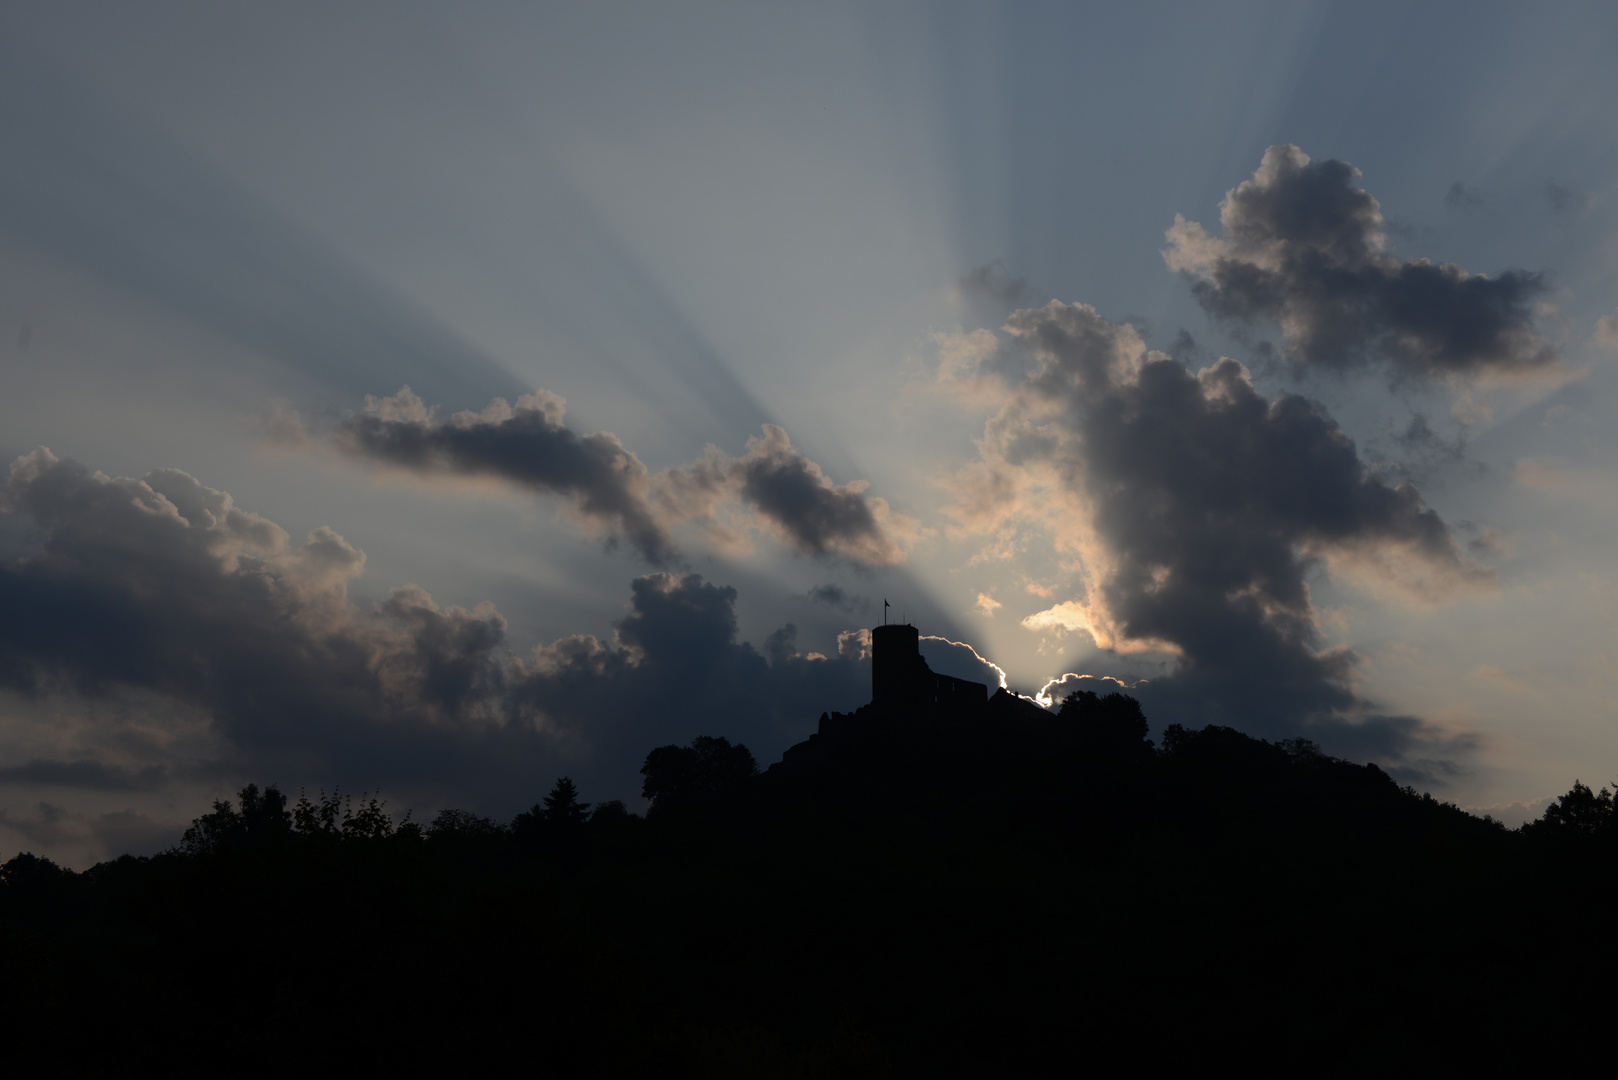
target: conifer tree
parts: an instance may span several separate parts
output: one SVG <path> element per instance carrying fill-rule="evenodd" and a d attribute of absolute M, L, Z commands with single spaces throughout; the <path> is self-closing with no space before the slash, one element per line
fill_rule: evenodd
<path fill-rule="evenodd" d="M 543 800 L 545 819 L 552 823 L 566 826 L 581 825 L 585 822 L 590 804 L 578 801 L 578 792 L 571 778 L 564 776 L 558 779 L 554 788 Z"/>

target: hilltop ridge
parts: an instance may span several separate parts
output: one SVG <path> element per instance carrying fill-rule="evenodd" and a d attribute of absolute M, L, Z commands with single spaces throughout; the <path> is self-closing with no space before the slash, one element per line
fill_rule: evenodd
<path fill-rule="evenodd" d="M 464 1063 L 470 1048 L 503 1055 L 538 1046 L 552 1066 L 583 1075 L 892 1075 L 962 1066 L 1044 1076 L 1120 1059 L 1144 1065 L 1241 1061 L 1332 1074 L 1395 1065 L 1446 1069 L 1485 1052 L 1492 1066 L 1540 1069 L 1595 1053 L 1617 947 L 1607 909 L 1618 875 L 1613 797 L 1577 785 L 1533 828 L 1512 832 L 1297 739 L 1273 744 L 1225 727 L 1168 727 L 1157 745 L 1134 698 L 1078 690 L 1052 713 L 1006 692 L 931 682 L 913 665 L 854 714 L 825 713 L 818 731 L 761 773 L 748 750 L 719 736 L 653 749 L 642 771 L 652 808 L 644 819 L 615 802 L 591 809 L 567 778 L 510 825 L 451 810 L 424 827 L 392 819 L 378 801 L 298 800 L 252 786 L 196 822 L 180 849 L 149 859 L 122 858 L 76 875 L 24 854 L 0 867 L 0 957 L 9 972 L 3 1006 L 35 1042 L 10 1051 L 45 1075 L 113 1068 L 158 1053 L 173 1075 L 283 1073 L 334 1047 L 337 1061 L 414 1072 Z M 333 971 L 354 984 L 337 998 L 319 989 Z M 90 1037 L 74 1038 L 82 1017 L 96 1018 Z"/>

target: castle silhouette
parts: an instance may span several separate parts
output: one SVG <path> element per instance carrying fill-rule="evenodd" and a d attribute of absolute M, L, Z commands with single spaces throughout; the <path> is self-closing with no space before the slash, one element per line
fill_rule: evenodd
<path fill-rule="evenodd" d="M 872 653 L 872 704 L 883 708 L 937 712 L 973 711 L 988 703 L 988 688 L 985 684 L 932 672 L 919 652 L 919 630 L 909 623 L 885 625 L 871 629 Z"/>
<path fill-rule="evenodd" d="M 927 731 L 969 735 L 991 725 L 1049 725 L 1053 716 L 1032 701 L 1000 687 L 990 694 L 987 684 L 933 672 L 920 653 L 918 628 L 909 623 L 880 625 L 871 629 L 872 701 L 851 713 L 822 712 L 816 732 L 806 741 L 789 748 L 769 771 L 790 771 L 824 762 L 862 744 L 893 739 L 909 742 Z"/>

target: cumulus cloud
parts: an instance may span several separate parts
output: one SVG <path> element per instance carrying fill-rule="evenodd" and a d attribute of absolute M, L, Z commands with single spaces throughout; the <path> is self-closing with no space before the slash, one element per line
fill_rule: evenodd
<path fill-rule="evenodd" d="M 1536 321 L 1547 285 L 1540 274 L 1516 269 L 1491 277 L 1423 259 L 1402 260 L 1385 252 L 1386 229 L 1377 199 L 1355 185 L 1360 171 L 1340 160 L 1313 161 L 1295 146 L 1272 146 L 1254 175 L 1227 194 L 1221 205 L 1222 237 L 1177 215 L 1164 256 L 1171 268 L 1187 274 L 1203 307 L 1216 316 L 1245 321 L 1263 318 L 1277 322 L 1294 363 L 1340 370 L 1385 361 L 1396 378 L 1426 380 L 1453 377 L 1505 376 L 1544 371 L 1560 363 L 1556 350 L 1540 333 Z M 1469 193 L 1461 186 L 1451 190 L 1451 204 L 1467 204 Z"/>
<path fill-rule="evenodd" d="M 749 438 L 745 455 L 735 458 L 712 446 L 699 462 L 660 474 L 655 500 L 670 520 L 696 520 L 725 535 L 719 514 L 732 506 L 742 508 L 746 525 L 771 531 L 781 542 L 801 552 L 817 556 L 841 556 L 858 565 L 875 566 L 901 562 L 908 546 L 920 534 L 916 521 L 891 511 L 885 499 L 869 495 L 864 480 L 836 486 L 819 466 L 793 447 L 785 430 L 766 423 L 763 437 Z"/>
<path fill-rule="evenodd" d="M 1108 322 L 1087 305 L 1055 303 L 1012 315 L 1005 332 L 1034 357 L 1034 369 L 987 425 L 978 460 L 960 471 L 953 514 L 960 531 L 996 536 L 1008 528 L 1041 527 L 1083 567 L 1077 592 L 1024 619 L 1023 626 L 1046 633 L 1086 633 L 1104 650 L 1164 652 L 1174 656 L 1176 703 L 1162 686 L 1154 695 L 1190 718 L 1274 731 L 1353 713 L 1369 722 L 1352 684 L 1357 657 L 1346 648 L 1323 649 L 1307 578 L 1320 565 L 1421 603 L 1492 585 L 1494 575 L 1466 558 L 1446 525 L 1409 483 L 1390 487 L 1364 466 L 1353 443 L 1319 405 L 1294 395 L 1262 396 L 1239 363 L 1226 357 L 1196 373 L 1162 353 L 1148 352 L 1133 327 Z M 1379 725 L 1390 745 L 1411 745 L 1412 735 L 1392 722 Z"/>
<path fill-rule="evenodd" d="M 413 586 L 398 590 L 381 611 L 367 617 L 347 600 L 347 582 L 363 570 L 364 555 L 329 528 L 316 529 L 297 547 L 277 524 L 235 506 L 230 496 L 176 470 L 155 470 L 142 480 L 109 477 L 40 448 L 13 463 L 5 493 L 6 510 L 27 514 L 44 533 L 43 551 L 0 568 L 0 684 L 31 696 L 63 690 L 95 695 L 118 683 L 145 687 L 201 705 L 248 741 L 273 740 L 291 727 L 307 728 L 338 716 L 377 718 L 390 713 L 430 720 L 464 719 L 477 705 L 444 673 L 465 664 L 466 640 L 498 641 L 505 624 L 494 611 L 439 610 Z"/>
<path fill-rule="evenodd" d="M 671 529 L 686 521 L 698 521 L 721 545 L 737 545 L 748 529 L 766 530 L 794 550 L 815 556 L 844 558 L 859 565 L 885 565 L 900 561 L 917 532 L 915 521 L 891 511 L 885 499 L 869 495 L 864 481 L 838 485 L 792 445 L 785 430 L 767 423 L 739 458 L 712 446 L 696 463 L 654 474 L 611 433 L 577 434 L 564 424 L 565 400 L 542 390 L 519 398 L 514 406 L 499 397 L 480 412 L 462 411 L 445 420 L 407 387 L 389 398 L 367 397 L 365 409 L 346 418 L 332 435 L 336 445 L 347 453 L 425 476 L 486 477 L 542 493 L 563 496 L 581 522 L 613 539 L 623 536 L 653 565 L 667 565 L 677 554 Z"/>
<path fill-rule="evenodd" d="M 934 333 L 931 338 L 937 354 L 935 385 L 955 398 L 960 404 L 992 412 L 995 403 L 1005 394 L 1007 387 L 1026 375 L 1025 356 L 1017 350 L 1007 349 L 992 331 L 981 328 L 968 332 Z M 992 321 L 1002 322 L 1006 314 L 999 314 Z"/>
<path fill-rule="evenodd" d="M 807 722 L 826 708 L 851 708 L 869 698 L 869 674 L 858 632 L 842 635 L 835 657 L 798 651 L 795 626 L 788 624 L 768 637 L 763 652 L 738 639 L 734 588 L 707 583 L 699 575 L 658 572 L 635 580 L 628 609 L 609 642 L 587 634 L 564 638 L 537 649 L 509 690 L 514 707 L 562 729 L 585 732 L 600 725 L 604 707 L 615 716 L 611 738 L 629 743 L 642 757 L 653 741 L 683 741 L 722 721 L 767 758 L 807 734 Z"/>
<path fill-rule="evenodd" d="M 864 651 L 853 638 L 830 657 L 798 651 L 792 629 L 772 639 L 766 655 L 736 638 L 735 591 L 687 574 L 656 573 L 634 581 L 629 606 L 611 641 L 571 636 L 519 655 L 509 646 L 506 619 L 491 605 L 442 607 L 420 586 L 405 584 L 379 605 L 361 606 L 348 599 L 347 583 L 363 570 L 364 554 L 330 529 L 317 529 L 297 546 L 283 529 L 182 472 L 159 469 L 141 480 L 109 477 L 39 449 L 13 463 L 0 509 L 29 518 L 39 539 L 29 554 L 0 561 L 0 688 L 35 699 L 109 698 L 128 692 L 151 694 L 209 718 L 224 760 L 208 763 L 215 774 L 377 783 L 481 797 L 531 786 L 549 768 L 625 788 L 650 746 L 722 730 L 768 756 L 803 736 L 823 707 L 850 708 L 869 696 Z M 167 776 L 200 763 L 165 760 L 159 746 L 156 759 L 132 765 L 69 755 L 5 768 L 0 780 L 120 792 L 161 786 Z"/>
<path fill-rule="evenodd" d="M 566 496 L 579 518 L 613 538 L 622 535 L 649 561 L 662 564 L 672 553 L 672 539 L 649 507 L 650 475 L 640 460 L 609 432 L 579 435 L 563 424 L 565 400 L 542 390 L 519 398 L 514 406 L 497 397 L 482 412 L 462 411 L 443 421 L 407 386 L 390 397 L 367 396 L 365 409 L 346 418 L 333 435 L 338 447 L 352 454 L 426 476 L 492 477 L 541 493 Z"/>

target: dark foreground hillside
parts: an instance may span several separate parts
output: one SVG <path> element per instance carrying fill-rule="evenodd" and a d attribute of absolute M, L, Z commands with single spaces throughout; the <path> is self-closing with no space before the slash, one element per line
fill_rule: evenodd
<path fill-rule="evenodd" d="M 1154 749 L 1133 700 L 1076 695 L 1056 719 L 1005 706 L 989 721 L 919 723 L 866 708 L 756 776 L 746 751 L 717 739 L 653 752 L 646 773 L 654 810 L 644 821 L 612 803 L 586 816 L 566 784 L 509 827 L 451 811 L 424 829 L 390 822 L 382 806 L 316 798 L 287 809 L 279 793 L 251 789 L 195 826 L 180 851 L 68 873 L 25 855 L 4 864 L 0 906 L 8 1060 L 38 1074 L 154 1070 L 179 1075 L 468 1072 L 514 1059 L 524 1071 L 559 1075 L 846 1076 L 973 1070 L 1032 1075 L 1225 1061 L 1318 1074 L 1393 1068 L 1453 1072 L 1464 1062 L 1542 1071 L 1606 1053 L 1617 954 L 1611 911 L 1618 866 L 1611 802 L 1578 786 L 1539 823 L 1516 834 L 1398 786 L 1378 769 L 1330 759 L 1302 741 L 1274 746 L 1224 728 L 1175 729 Z"/>

